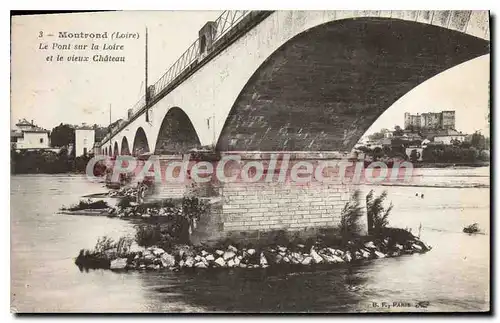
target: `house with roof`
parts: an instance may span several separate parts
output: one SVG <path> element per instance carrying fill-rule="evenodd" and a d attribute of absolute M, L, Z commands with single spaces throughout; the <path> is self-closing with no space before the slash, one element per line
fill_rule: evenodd
<path fill-rule="evenodd" d="M 11 131 L 11 147 L 16 150 L 31 149 L 46 149 L 50 147 L 49 136 L 49 130 L 44 129 L 34 124 L 33 120 L 30 122 L 23 118 L 16 123 L 15 126 Z"/>
<path fill-rule="evenodd" d="M 78 157 L 83 155 L 87 155 L 93 152 L 95 140 L 95 129 L 92 127 L 85 124 L 80 125 L 82 126 L 75 126 L 75 156 Z"/>

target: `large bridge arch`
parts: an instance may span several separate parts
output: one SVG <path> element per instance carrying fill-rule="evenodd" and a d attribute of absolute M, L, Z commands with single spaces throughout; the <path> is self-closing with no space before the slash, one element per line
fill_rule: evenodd
<path fill-rule="evenodd" d="M 130 141 L 139 127 L 143 128 L 148 140 L 150 153 L 154 150 L 159 129 L 167 112 L 173 107 L 181 107 L 189 117 L 203 146 L 220 142 L 218 146 L 228 150 L 230 146 L 220 144 L 227 133 L 227 122 L 229 113 L 259 67 L 269 61 L 271 56 L 292 39 L 305 31 L 309 32 L 316 27 L 339 21 L 358 20 L 370 18 L 384 18 L 404 22 L 444 29 L 489 42 L 489 11 L 276 11 L 265 13 L 250 13 L 251 19 L 241 19 L 250 23 L 243 28 L 234 28 L 231 37 L 225 37 L 218 42 L 225 45 L 221 47 L 212 46 L 213 53 L 198 58 L 198 63 L 193 63 L 188 70 L 184 71 L 178 82 L 174 82 L 161 98 L 154 98 L 146 120 L 145 115 L 135 116 L 125 122 L 123 129 L 101 144 L 109 147 L 110 155 L 112 151 L 112 144 L 126 133 L 132 148 L 135 144 Z M 225 138 L 226 143 L 231 141 L 244 142 L 249 135 L 241 134 L 240 136 Z M 387 30 L 383 37 L 394 35 L 395 30 Z M 316 64 L 310 68 L 316 70 L 323 68 Z M 293 127 L 286 126 L 284 130 L 291 131 Z M 261 95 L 259 100 L 265 100 L 267 96 Z M 303 73 L 302 79 L 310 74 Z M 360 30 L 352 29 L 354 34 Z M 269 131 L 267 138 L 274 132 Z M 330 43 L 336 41 L 329 38 Z M 294 146 L 290 142 L 285 145 Z M 360 51 L 354 53 L 362 55 Z M 393 69 L 396 74 L 398 69 Z"/>
<path fill-rule="evenodd" d="M 113 156 L 117 156 L 121 154 L 120 153 L 118 143 L 116 140 L 114 143 Z"/>
<path fill-rule="evenodd" d="M 120 154 L 123 155 L 131 155 L 130 148 L 127 137 L 125 136 L 124 136 L 121 141 L 121 145 Z"/>
<path fill-rule="evenodd" d="M 149 153 L 150 151 L 148 139 L 143 127 L 138 127 L 135 133 L 133 141 L 133 148 L 132 152 L 134 156 L 140 155 L 142 154 Z"/>
<path fill-rule="evenodd" d="M 267 151 L 290 150 L 328 150 L 349 151 L 376 119 L 399 98 L 426 80 L 448 69 L 489 52 L 489 41 L 455 30 L 409 20 L 375 17 L 337 20 L 318 25 L 298 34 L 287 41 L 269 56 L 255 71 L 236 98 L 222 129 L 217 145 L 219 150 L 252 150 Z"/>
<path fill-rule="evenodd" d="M 155 146 L 154 153 L 158 155 L 165 154 L 177 154 L 184 153 L 193 148 L 198 148 L 201 144 L 198 135 L 188 115 L 179 107 L 171 107 L 165 115 L 158 130 Z"/>

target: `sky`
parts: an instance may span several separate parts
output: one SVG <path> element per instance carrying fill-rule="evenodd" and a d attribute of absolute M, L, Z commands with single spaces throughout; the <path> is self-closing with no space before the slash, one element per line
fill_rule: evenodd
<path fill-rule="evenodd" d="M 412 114 L 430 112 L 440 112 L 444 110 L 455 110 L 456 130 L 466 133 L 472 133 L 480 131 L 485 135 L 489 133 L 487 118 L 489 110 L 488 105 L 489 95 L 488 91 L 490 55 L 485 55 L 456 66 L 437 75 L 416 87 L 398 100 L 381 115 L 366 132 L 365 135 L 371 134 L 385 128 L 392 130 L 397 125 L 404 127 L 404 113 L 408 112 Z"/>
<path fill-rule="evenodd" d="M 111 104 L 111 119 L 125 118 L 128 110 L 134 105 L 144 93 L 144 29 L 148 26 L 149 48 L 149 84 L 153 84 L 197 38 L 199 29 L 209 20 L 215 20 L 222 11 L 136 11 L 128 12 L 88 13 L 14 17 L 12 24 L 11 99 L 11 124 L 24 117 L 47 129 L 51 129 L 61 123 L 79 124 L 83 123 L 108 125 Z M 456 129 L 468 133 L 480 130 L 484 133 L 489 132 L 486 118 L 488 111 L 489 54 L 447 70 L 418 86 L 392 105 L 372 126 L 365 134 L 369 134 L 384 128 L 393 129 L 395 125 L 404 126 L 403 117 L 404 112 L 416 113 L 437 112 L 444 110 L 456 110 Z M 46 62 L 46 56 L 55 52 L 51 50 L 39 50 L 40 42 L 48 42 L 50 47 L 53 40 L 46 37 L 39 38 L 39 31 L 56 34 L 60 31 L 89 32 L 117 31 L 139 33 L 141 39 L 116 41 L 126 47 L 122 55 L 126 56 L 126 63 L 90 63 Z"/>
<path fill-rule="evenodd" d="M 64 14 L 14 17 L 12 24 L 11 99 L 11 123 L 23 118 L 34 121 L 40 126 L 50 129 L 61 123 L 80 124 L 84 122 L 89 124 L 100 123 L 106 126 L 109 122 L 109 109 L 111 104 L 112 121 L 126 117 L 127 112 L 141 97 L 144 93 L 145 63 L 145 28 L 148 27 L 148 55 L 149 85 L 155 83 L 197 38 L 199 30 L 207 21 L 216 19 L 223 11 L 136 11 L 132 12 L 119 12 Z M 128 32 L 141 34 L 138 40 L 131 39 L 117 42 L 125 46 L 123 54 L 114 54 L 126 56 L 125 64 L 111 63 L 92 63 L 46 62 L 45 57 L 55 51 L 50 50 L 46 53 L 38 49 L 40 41 L 39 31 L 56 34 L 60 31 L 77 32 Z M 46 36 L 42 39 L 48 42 L 50 47 L 52 41 Z"/>

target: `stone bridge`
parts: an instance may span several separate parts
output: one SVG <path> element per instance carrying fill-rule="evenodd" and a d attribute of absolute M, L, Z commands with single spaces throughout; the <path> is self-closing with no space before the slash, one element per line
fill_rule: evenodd
<path fill-rule="evenodd" d="M 160 80 L 148 88 L 148 93 L 99 145 L 101 154 L 120 155 L 152 153 L 159 155 L 180 155 L 196 147 L 210 146 L 225 155 L 237 151 L 258 162 L 273 152 L 286 152 L 295 159 L 329 159 L 328 154 L 349 152 L 374 121 L 396 101 L 421 83 L 450 68 L 490 52 L 489 12 L 481 11 L 254 11 L 250 12 L 225 12 L 216 22 L 209 22 L 201 29 L 197 40 Z M 261 239 L 281 230 L 298 233 L 316 234 L 318 230 L 336 228 L 340 221 L 342 209 L 353 193 L 353 185 L 344 183 L 304 186 L 261 183 L 226 184 L 216 190 L 221 203 L 200 225 L 193 238 L 202 241 L 225 239 Z M 184 187 L 173 188 L 165 184 L 162 188 L 170 197 L 176 191 L 181 196 L 187 192 Z"/>
<path fill-rule="evenodd" d="M 159 154 L 178 153 L 200 146 L 215 146 L 222 151 L 349 151 L 376 119 L 398 99 L 426 80 L 452 67 L 490 52 L 489 15 L 488 11 L 285 11 L 265 12 L 253 11 L 249 12 L 226 12 L 223 20 L 208 23 L 201 30 L 197 45 L 183 59 L 190 63 L 174 67 L 180 71 L 168 79 L 163 78 L 150 88 L 151 93 L 147 108 L 144 101 L 99 144 L 102 153 L 112 155 L 143 153 L 147 152 Z M 222 35 L 218 35 L 222 22 L 237 17 Z"/>

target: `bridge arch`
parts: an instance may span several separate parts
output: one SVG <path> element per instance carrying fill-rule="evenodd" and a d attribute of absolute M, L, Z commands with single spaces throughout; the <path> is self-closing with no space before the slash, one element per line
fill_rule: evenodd
<path fill-rule="evenodd" d="M 120 154 L 118 144 L 117 140 L 116 142 L 115 140 L 113 152 L 113 156 L 118 156 Z"/>
<path fill-rule="evenodd" d="M 140 155 L 145 153 L 149 153 L 150 151 L 148 140 L 145 132 L 143 128 L 139 127 L 136 131 L 133 142 L 133 148 L 132 152 L 134 156 Z"/>
<path fill-rule="evenodd" d="M 290 150 L 326 150 L 349 151 L 378 117 L 401 97 L 426 80 L 454 66 L 489 53 L 489 41 L 461 32 L 437 26 L 408 20 L 376 17 L 336 20 L 318 25 L 298 34 L 287 41 L 275 51 L 260 65 L 247 82 L 234 102 L 220 134 L 217 146 L 219 150 L 254 150 L 267 151 Z"/>
<path fill-rule="evenodd" d="M 130 152 L 129 144 L 126 136 L 125 135 L 122 139 L 121 143 L 121 147 L 120 151 L 121 155 L 128 155 L 132 154 Z"/>
<path fill-rule="evenodd" d="M 160 127 L 158 133 L 154 151 L 154 154 L 179 154 L 200 146 L 200 140 L 196 131 L 188 115 L 179 107 L 172 107 L 168 111 L 163 119 Z"/>

